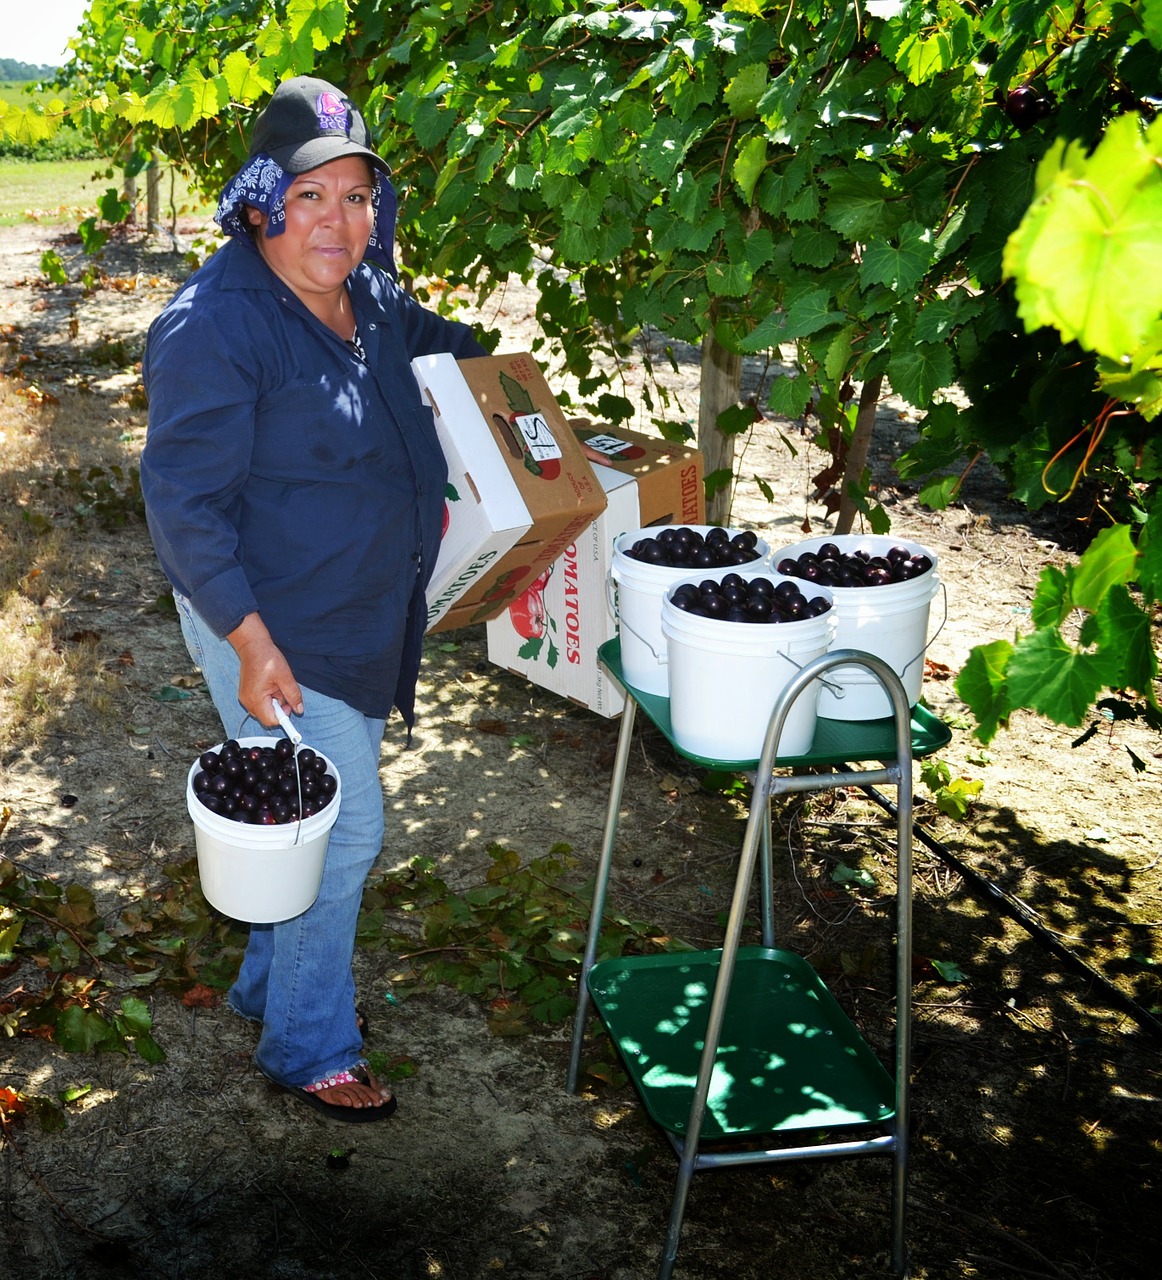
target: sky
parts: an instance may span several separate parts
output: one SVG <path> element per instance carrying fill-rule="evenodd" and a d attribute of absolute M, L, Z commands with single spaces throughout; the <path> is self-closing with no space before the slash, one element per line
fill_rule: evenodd
<path fill-rule="evenodd" d="M 67 42 L 76 31 L 89 0 L 0 0 L 0 56 L 35 65 L 59 66 L 63 62 Z"/>

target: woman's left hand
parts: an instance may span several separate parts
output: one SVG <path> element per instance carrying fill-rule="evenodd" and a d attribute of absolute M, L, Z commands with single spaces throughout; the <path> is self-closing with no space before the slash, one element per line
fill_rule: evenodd
<path fill-rule="evenodd" d="M 226 638 L 236 651 L 241 665 L 238 696 L 240 703 L 259 723 L 267 727 L 275 727 L 276 722 L 271 709 L 271 701 L 276 700 L 287 713 L 302 714 L 304 709 L 301 691 L 286 659 L 271 637 L 259 614 L 251 613 Z"/>

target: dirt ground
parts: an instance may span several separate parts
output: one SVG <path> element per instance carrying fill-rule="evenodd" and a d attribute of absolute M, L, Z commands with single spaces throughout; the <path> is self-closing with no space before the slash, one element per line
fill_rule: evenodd
<path fill-rule="evenodd" d="M 917 781 L 918 817 L 934 844 L 917 846 L 915 1060 L 909 1234 L 912 1276 L 1118 1280 L 1154 1274 L 1162 1236 L 1159 1185 L 1162 1043 L 1145 1023 L 1162 1012 L 1155 966 L 1162 957 L 1162 742 L 1138 722 L 1105 723 L 1091 736 L 1020 713 L 985 752 L 972 736 L 951 682 L 972 645 L 1019 629 L 1042 565 L 1067 563 L 1078 542 L 1069 514 L 1028 518 L 985 467 L 973 470 L 954 509 L 928 513 L 890 473 L 915 417 L 887 403 L 871 460 L 896 532 L 935 548 L 947 588 L 947 622 L 931 648 L 925 698 L 955 729 L 943 760 L 984 787 L 965 822 L 943 816 Z M 220 1006 L 188 1007 L 173 993 L 146 991 L 164 1063 L 114 1053 L 70 1054 L 44 1039 L 20 1035 L 0 1045 L 0 1087 L 47 1096 L 88 1084 L 59 1132 L 13 1123 L 0 1150 L 0 1277 L 6 1280 L 252 1276 L 558 1280 L 636 1280 L 656 1273 L 677 1162 L 627 1086 L 588 1075 L 576 1097 L 564 1092 L 570 1021 L 516 1038 L 490 1035 L 487 1007 L 447 986 L 393 1004 L 394 952 L 359 949 L 356 975 L 371 1021 L 370 1046 L 416 1064 L 389 1123 L 339 1127 L 270 1088 L 249 1062 L 255 1034 Z M 38 710 L 44 730 L 0 755 L 0 854 L 27 876 L 88 886 L 108 920 L 165 885 L 164 868 L 193 855 L 183 784 L 190 760 L 221 732 L 184 649 L 143 524 L 107 532 L 92 518 L 77 521 L 67 592 L 30 537 L 21 546 L 24 625 L 95 645 L 108 684 L 101 700 L 71 696 Z M 388 823 L 383 872 L 425 855 L 454 889 L 481 883 L 494 841 L 530 860 L 567 841 L 582 885 L 598 854 L 617 726 L 490 665 L 483 627 L 431 638 L 412 747 L 390 728 L 381 763 Z M 0 461 L 32 507 L 43 506 L 51 466 L 132 466 L 146 431 L 137 366 L 146 326 L 186 269 L 172 245 L 130 236 L 106 248 L 100 287 L 44 287 L 39 256 L 54 243 L 77 277 L 77 248 L 44 227 L 0 228 Z M 676 1274 L 694 1280 L 829 1280 L 886 1274 L 888 1164 L 874 1159 L 708 1172 L 694 1178 Z M 697 944 L 714 946 L 731 891 L 743 811 L 646 729 L 635 742 L 611 892 L 613 908 Z M 883 897 L 840 888 L 831 873 L 843 862 L 889 877 L 891 830 L 857 791 L 781 808 L 775 849 L 779 933 L 827 973 L 845 1003 L 873 1016 L 884 1008 L 888 950 Z M 828 524 L 805 497 L 820 459 L 795 424 L 770 422 L 750 441 L 732 519 L 782 546 Z M 511 289 L 483 311 L 513 351 L 534 338 L 526 290 Z M 1058 949 L 1047 946 L 949 864 L 951 858 L 1024 904 Z M 696 418 L 697 353 L 679 350 L 672 413 Z M 28 963 L 0 970 L 0 1009 L 39 975 Z M 608 1057 L 593 1026 L 585 1061 Z M 627 370 L 628 395 L 641 391 L 641 362 Z M 931 961 L 959 967 L 961 981 L 944 981 Z M 889 1030 L 871 1034 L 890 1053 Z M 753 475 L 774 487 L 770 504 Z"/>

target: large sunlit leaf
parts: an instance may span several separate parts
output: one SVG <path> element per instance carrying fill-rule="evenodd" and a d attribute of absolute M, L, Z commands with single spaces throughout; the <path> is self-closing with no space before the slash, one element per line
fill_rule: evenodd
<path fill-rule="evenodd" d="M 1144 132 L 1135 113 L 1116 118 L 1091 156 L 1081 144 L 1056 142 L 1038 168 L 1036 199 L 1004 248 L 1004 273 L 1014 278 L 1021 317 L 1029 330 L 1051 324 L 1067 341 L 1076 339 L 1086 347 L 1116 361 L 1133 356 L 1162 314 L 1162 172 L 1162 117 Z"/>
<path fill-rule="evenodd" d="M 1127 525 L 1114 525 L 1101 531 L 1083 554 L 1078 564 L 1070 576 L 1070 594 L 1073 605 L 1095 612 L 1112 586 L 1130 582 L 1135 575 L 1138 555 Z"/>

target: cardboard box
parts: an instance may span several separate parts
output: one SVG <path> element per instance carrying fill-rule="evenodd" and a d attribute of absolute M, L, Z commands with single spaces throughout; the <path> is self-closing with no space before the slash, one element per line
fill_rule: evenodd
<path fill-rule="evenodd" d="M 608 580 L 615 539 L 624 532 L 649 525 L 701 524 L 705 521 L 702 459 L 698 451 L 618 429 L 581 427 L 576 431 L 580 442 L 609 460 L 593 468 L 607 495 L 607 508 L 532 585 L 486 626 L 489 661 L 610 718 L 619 715 L 624 706 L 623 692 L 597 660 L 598 647 L 618 634 Z"/>
<path fill-rule="evenodd" d="M 519 596 L 605 508 L 607 498 L 532 355 L 520 353 L 457 361 L 447 353 L 416 359 L 412 366 L 422 394 L 434 411 L 437 432 L 449 466 L 445 527 L 439 557 L 427 591 L 429 632 L 482 622 L 497 615 Z"/>

